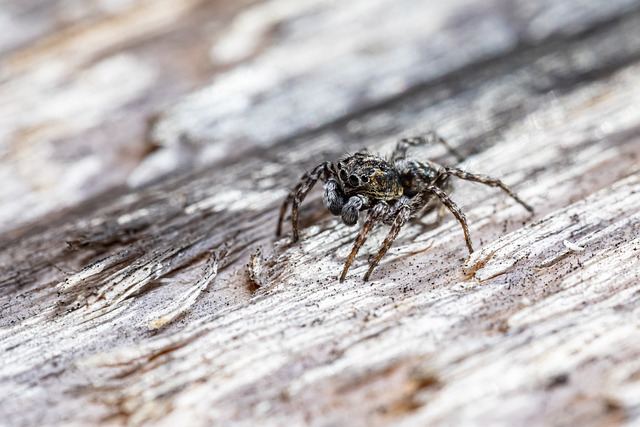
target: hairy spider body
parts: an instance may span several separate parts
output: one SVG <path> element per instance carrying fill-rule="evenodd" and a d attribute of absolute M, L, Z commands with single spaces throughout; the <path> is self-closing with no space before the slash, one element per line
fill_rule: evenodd
<path fill-rule="evenodd" d="M 441 143 L 460 161 L 460 156 L 440 137 L 432 132 L 423 137 L 408 138 L 400 140 L 389 161 L 364 150 L 335 162 L 324 162 L 303 176 L 299 183 L 289 194 L 281 207 L 276 234 L 280 236 L 283 219 L 290 203 L 294 243 L 299 239 L 298 218 L 298 209 L 305 197 L 318 180 L 324 181 L 324 204 L 333 215 L 340 216 L 343 223 L 349 226 L 357 225 L 361 212 L 369 211 L 339 279 L 343 282 L 350 266 L 375 224 L 384 223 L 392 227 L 364 277 L 367 282 L 373 270 L 388 250 L 404 224 L 412 217 L 419 217 L 438 208 L 438 221 L 442 216 L 444 208 L 448 209 L 456 218 L 461 225 L 469 252 L 473 252 L 466 219 L 461 210 L 449 197 L 452 187 L 451 176 L 500 188 L 529 211 L 533 212 L 532 208 L 520 199 L 517 194 L 499 180 L 484 175 L 472 174 L 456 168 L 445 167 L 430 161 L 407 160 L 405 155 L 409 147 L 435 142 Z"/>

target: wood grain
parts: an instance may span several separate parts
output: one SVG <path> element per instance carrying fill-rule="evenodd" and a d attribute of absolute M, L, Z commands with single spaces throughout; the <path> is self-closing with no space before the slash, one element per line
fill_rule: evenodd
<path fill-rule="evenodd" d="M 239 6 L 209 46 L 211 81 L 183 97 L 171 89 L 139 111 L 138 120 L 157 107 L 147 138 L 159 148 L 99 182 L 93 191 L 70 194 L 71 202 L 49 204 L 28 192 L 7 204 L 11 213 L 37 205 L 31 221 L 7 222 L 0 244 L 0 424 L 13 425 L 408 425 L 632 425 L 640 421 L 640 61 L 640 13 L 633 2 L 450 2 L 445 6 L 409 1 L 327 2 L 299 3 L 275 0 Z M 361 279 L 386 234 L 385 226 L 373 232 L 342 284 L 337 279 L 357 233 L 330 216 L 322 205 L 320 187 L 311 193 L 301 208 L 301 242 L 291 245 L 289 222 L 281 239 L 274 237 L 279 204 L 306 169 L 366 146 L 386 156 L 399 138 L 423 133 L 436 128 L 465 156 L 462 169 L 499 177 L 536 209 L 533 217 L 498 190 L 458 180 L 452 196 L 466 213 L 476 251 L 470 258 L 458 223 L 450 216 L 435 226 L 430 216 L 406 226 L 368 283 Z M 138 3 L 172 19 L 153 21 L 148 34 L 205 28 L 210 14 L 192 22 L 200 4 L 183 2 L 184 14 L 168 13 L 169 3 Z M 35 73 L 42 67 L 28 55 L 70 55 L 67 50 L 33 39 L 30 46 L 13 41 L 10 65 Z M 411 150 L 412 156 L 454 164 L 440 146 Z M 124 112 L 116 101 L 95 118 L 96 130 Z M 0 91 L 26 85 L 10 74 Z M 119 26 L 118 43 L 138 43 Z M 118 20 L 144 19 L 131 9 Z M 144 143 L 123 130 L 123 142 Z M 51 29 L 50 40 L 64 37 L 63 29 Z M 135 89 L 121 88 L 123 97 L 139 96 Z M 130 68 L 142 82 L 146 67 Z M 91 38 L 86 16 L 77 21 Z M 157 41 L 157 50 L 170 54 L 166 42 Z M 65 135 L 91 135 L 65 127 Z M 117 31 L 98 25 L 94 31 Z M 21 177 L 6 171 L 14 183 Z M 369 29 L 381 21 L 379 33 Z"/>

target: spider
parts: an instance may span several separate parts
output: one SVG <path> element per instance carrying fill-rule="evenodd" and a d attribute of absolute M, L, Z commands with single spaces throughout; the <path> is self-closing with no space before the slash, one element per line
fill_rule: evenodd
<path fill-rule="evenodd" d="M 319 179 L 324 182 L 324 204 L 333 215 L 341 217 L 342 222 L 348 226 L 356 225 L 363 211 L 368 210 L 366 218 L 347 259 L 340 277 L 340 282 L 344 281 L 350 266 L 375 225 L 381 223 L 391 226 L 390 230 L 364 277 L 364 281 L 368 281 L 373 271 L 390 247 L 401 229 L 410 218 L 419 217 L 438 208 L 437 223 L 441 220 L 445 207 L 455 216 L 462 228 L 469 253 L 474 252 L 465 215 L 448 195 L 452 190 L 451 176 L 500 188 L 532 214 L 534 209 L 519 198 L 517 194 L 502 182 L 489 176 L 469 173 L 457 168 L 445 167 L 428 160 L 422 161 L 407 159 L 406 152 L 411 147 L 437 142 L 444 145 L 461 162 L 461 157 L 437 133 L 431 132 L 423 137 L 404 138 L 399 141 L 389 160 L 374 155 L 364 149 L 337 162 L 325 161 L 303 176 L 281 205 L 276 234 L 281 235 L 283 219 L 291 202 L 291 215 L 294 243 L 299 240 L 298 214 L 299 206 Z"/>

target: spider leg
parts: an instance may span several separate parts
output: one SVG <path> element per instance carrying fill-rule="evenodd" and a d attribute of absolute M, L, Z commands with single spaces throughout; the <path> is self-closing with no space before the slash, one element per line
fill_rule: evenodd
<path fill-rule="evenodd" d="M 276 232 L 276 237 L 281 234 L 283 220 L 287 210 L 289 203 L 292 203 L 292 214 L 293 242 L 299 241 L 298 214 L 299 206 L 305 198 L 308 193 L 313 187 L 320 177 L 324 174 L 325 178 L 332 174 L 331 169 L 331 162 L 324 162 L 316 167 L 310 172 L 304 174 L 300 182 L 289 194 L 281 206 L 279 216 Z"/>
<path fill-rule="evenodd" d="M 520 198 L 515 192 L 501 181 L 486 175 L 476 174 L 469 173 L 457 168 L 446 167 L 444 173 L 448 175 L 452 175 L 461 179 L 481 183 L 493 187 L 499 187 L 527 210 L 532 213 L 534 213 L 534 209 Z"/>
<path fill-rule="evenodd" d="M 369 210 L 368 216 L 364 224 L 348 257 L 340 277 L 340 282 L 344 281 L 351 264 L 355 258 L 360 248 L 362 247 L 374 225 L 382 220 L 389 210 L 389 205 L 385 202 L 380 202 L 373 207 L 373 208 Z"/>
<path fill-rule="evenodd" d="M 431 211 L 436 210 L 436 218 L 433 222 L 433 226 L 437 226 L 442 223 L 447 209 L 445 205 L 439 200 L 437 200 L 435 205 L 431 210 Z M 433 185 L 440 189 L 448 195 L 450 195 L 453 189 L 452 183 L 448 176 L 445 175 L 443 180 L 442 177 L 432 184 Z M 430 211 L 424 211 L 425 214 Z"/>
<path fill-rule="evenodd" d="M 462 227 L 468 249 L 470 253 L 473 253 L 474 251 L 470 237 L 466 218 L 464 214 L 453 200 L 449 197 L 447 193 L 435 186 L 429 186 L 423 190 L 423 194 L 415 197 L 416 202 L 413 206 L 414 210 L 418 210 L 430 199 L 427 197 L 423 197 L 429 194 L 434 194 L 439 198 L 443 205 L 447 207 L 449 210 L 456 218 Z"/>
<path fill-rule="evenodd" d="M 425 136 L 421 137 L 422 136 L 401 139 L 398 143 L 391 157 L 392 161 L 401 160 L 406 157 L 406 153 L 409 147 L 430 144 L 437 142 L 444 146 L 447 150 L 458 162 L 462 162 L 465 159 L 455 149 L 448 144 L 448 142 L 434 131 L 430 131 Z"/>
<path fill-rule="evenodd" d="M 367 272 L 364 277 L 365 282 L 369 280 L 370 276 L 377 265 L 387 252 L 396 238 L 399 232 L 411 215 L 411 207 L 407 204 L 403 204 L 395 210 L 393 222 L 391 224 L 391 228 L 378 253 L 371 263 Z"/>
<path fill-rule="evenodd" d="M 294 190 L 287 195 L 287 196 L 285 200 L 281 206 L 277 226 L 276 232 L 276 236 L 280 236 L 281 234 L 282 227 L 282 223 L 288 207 L 289 203 L 293 200 L 295 194 Z"/>

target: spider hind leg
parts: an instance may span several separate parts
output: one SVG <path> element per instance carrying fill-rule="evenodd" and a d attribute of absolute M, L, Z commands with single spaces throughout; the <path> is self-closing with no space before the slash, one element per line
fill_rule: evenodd
<path fill-rule="evenodd" d="M 534 209 L 520 198 L 511 188 L 498 179 L 485 175 L 469 173 L 457 168 L 445 167 L 445 174 L 455 176 L 461 179 L 469 181 L 476 182 L 493 187 L 497 187 L 501 189 L 505 192 L 528 211 L 533 214 L 534 213 Z"/>
<path fill-rule="evenodd" d="M 418 210 L 422 209 L 421 205 L 423 205 L 430 199 L 429 195 L 432 194 L 438 197 L 444 206 L 453 214 L 460 224 L 463 230 L 466 244 L 470 253 L 474 252 L 473 246 L 471 241 L 466 218 L 464 214 L 453 200 L 448 195 L 445 191 L 435 186 L 429 186 L 423 190 L 422 194 L 416 198 L 414 205 L 414 210 Z"/>
<path fill-rule="evenodd" d="M 464 161 L 464 157 L 456 150 L 442 137 L 434 131 L 431 131 L 423 136 L 404 138 L 399 141 L 392 155 L 392 161 L 400 160 L 406 158 L 406 153 L 409 147 L 413 147 L 432 144 L 437 142 L 445 147 L 446 149 L 459 163 Z"/>

